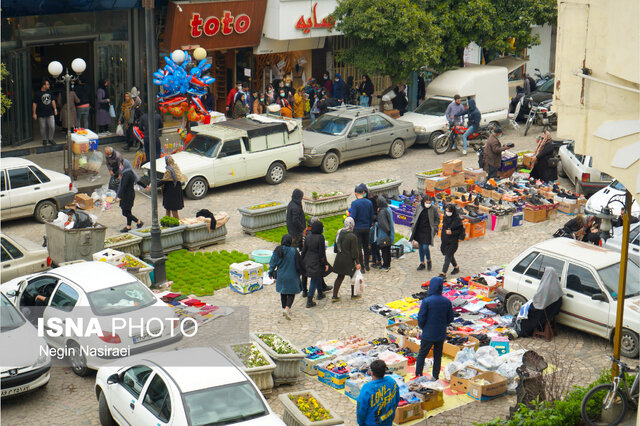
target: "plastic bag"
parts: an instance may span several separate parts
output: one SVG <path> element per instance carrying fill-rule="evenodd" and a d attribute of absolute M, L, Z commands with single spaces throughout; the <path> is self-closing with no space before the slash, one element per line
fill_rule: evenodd
<path fill-rule="evenodd" d="M 68 218 L 68 215 L 62 212 L 58 212 L 57 218 L 52 221 L 52 224 L 61 228 L 64 228 L 66 222 Z"/>
<path fill-rule="evenodd" d="M 458 371 L 461 367 L 461 364 L 455 361 L 453 361 L 445 366 L 444 371 L 444 377 L 446 381 L 450 381 L 451 377 L 451 375 Z"/>
<path fill-rule="evenodd" d="M 100 151 L 93 151 L 89 157 L 88 163 L 86 169 L 90 171 L 95 172 L 97 173 L 100 169 L 103 163 L 104 159 L 104 154 Z"/>
<path fill-rule="evenodd" d="M 364 283 L 364 278 L 362 273 L 360 270 L 356 270 L 356 271 L 352 279 L 352 283 L 354 287 L 354 295 L 362 295 L 363 293 L 365 284 Z"/>
<path fill-rule="evenodd" d="M 461 364 L 466 362 L 469 361 L 476 362 L 477 358 L 476 359 L 476 354 L 473 350 L 473 349 L 469 347 L 465 347 L 456 354 L 455 358 L 455 362 L 457 362 Z"/>
<path fill-rule="evenodd" d="M 415 251 L 410 241 L 403 237 L 395 244 L 398 245 L 403 245 L 404 247 L 404 253 L 411 252 Z"/>
<path fill-rule="evenodd" d="M 117 128 L 116 129 L 116 135 L 119 136 L 124 136 L 124 128 L 122 124 L 118 124 Z"/>
<path fill-rule="evenodd" d="M 493 370 L 497 368 L 500 364 L 499 359 L 499 354 L 495 348 L 491 346 L 484 346 L 479 348 L 476 352 L 476 356 L 478 364 L 484 368 L 489 370 Z"/>
<path fill-rule="evenodd" d="M 262 276 L 262 280 L 264 285 L 271 285 L 275 283 L 275 279 L 271 279 L 273 278 L 269 277 L 268 272 L 265 271 Z"/>
<path fill-rule="evenodd" d="M 116 118 L 116 116 L 115 109 L 113 105 L 110 105 L 109 108 L 109 114 L 111 118 Z"/>

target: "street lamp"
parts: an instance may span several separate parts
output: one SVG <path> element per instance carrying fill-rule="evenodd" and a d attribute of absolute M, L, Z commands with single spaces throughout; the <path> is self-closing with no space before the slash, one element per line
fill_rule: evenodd
<path fill-rule="evenodd" d="M 48 71 L 57 82 L 65 83 L 66 93 L 67 121 L 71 120 L 70 82 L 78 80 L 80 74 L 86 70 L 86 63 L 82 58 L 77 58 L 72 61 L 71 66 L 72 70 L 78 75 L 70 75 L 67 68 L 64 75 L 61 75 L 64 67 L 59 61 L 52 61 L 48 66 Z M 72 163 L 71 154 L 72 150 L 71 133 L 71 126 L 67 125 L 67 162 L 68 174 L 71 180 L 73 180 Z"/>

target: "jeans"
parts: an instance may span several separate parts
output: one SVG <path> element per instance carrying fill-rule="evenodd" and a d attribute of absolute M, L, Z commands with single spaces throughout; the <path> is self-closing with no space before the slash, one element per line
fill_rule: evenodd
<path fill-rule="evenodd" d="M 38 117 L 38 120 L 40 129 L 41 137 L 43 141 L 48 141 L 53 140 L 55 129 L 55 120 L 53 115 L 46 117 Z"/>
<path fill-rule="evenodd" d="M 90 107 L 88 106 L 86 107 L 76 107 L 77 115 L 77 120 L 79 124 L 79 127 L 86 129 L 88 129 L 89 125 L 89 117 Z"/>
<path fill-rule="evenodd" d="M 477 131 L 477 129 L 478 129 L 476 125 L 470 125 L 467 130 L 463 135 L 462 137 L 463 141 L 463 150 L 466 151 L 468 142 L 467 140 L 468 136 Z"/>
<path fill-rule="evenodd" d="M 281 303 L 282 309 L 289 308 L 291 308 L 295 298 L 295 294 L 281 294 Z"/>
<path fill-rule="evenodd" d="M 310 280 L 308 295 L 309 300 L 311 300 L 315 294 L 316 290 L 320 294 L 322 290 L 322 278 L 320 277 L 311 277 Z"/>
<path fill-rule="evenodd" d="M 370 106 L 369 105 L 369 96 L 361 95 L 360 94 L 359 101 L 359 106 L 366 107 Z"/>
<path fill-rule="evenodd" d="M 313 124 L 314 123 L 316 118 L 316 114 L 312 112 L 310 112 L 311 123 Z"/>
<path fill-rule="evenodd" d="M 419 376 L 423 374 L 424 362 L 431 348 L 433 347 L 433 363 L 432 374 L 433 378 L 438 380 L 441 366 L 441 361 L 444 341 L 440 341 L 432 342 L 434 341 L 421 340 L 420 350 L 416 359 L 415 370 L 415 376 Z"/>
<path fill-rule="evenodd" d="M 449 256 L 445 255 L 444 259 L 444 263 L 443 267 L 442 272 L 446 274 L 449 267 L 449 264 L 452 264 L 454 267 L 455 268 L 458 266 L 456 261 L 453 255 Z"/>
<path fill-rule="evenodd" d="M 427 261 L 431 261 L 430 251 L 429 246 L 429 244 L 420 244 L 419 242 L 419 253 L 420 263 L 424 263 L 425 261 L 425 256 Z"/>
<path fill-rule="evenodd" d="M 369 236 L 370 228 L 364 229 L 354 229 L 354 233 L 356 234 L 358 241 L 358 256 L 359 264 L 363 266 L 368 266 L 369 264 L 370 249 L 369 244 Z M 364 258 L 362 253 L 364 252 Z"/>
<path fill-rule="evenodd" d="M 374 263 L 381 263 L 382 258 L 381 257 L 380 250 L 376 242 L 372 242 L 371 245 L 371 251 L 370 249 L 371 257 L 371 262 Z"/>

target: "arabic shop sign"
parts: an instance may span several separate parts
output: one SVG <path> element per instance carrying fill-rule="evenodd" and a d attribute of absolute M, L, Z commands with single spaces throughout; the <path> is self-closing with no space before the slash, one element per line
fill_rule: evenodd
<path fill-rule="evenodd" d="M 323 18 L 319 21 L 317 17 L 316 9 L 318 5 L 317 2 L 313 4 L 311 16 L 305 19 L 304 15 L 300 16 L 295 26 L 296 29 L 301 30 L 305 34 L 310 33 L 312 29 L 318 29 L 325 28 L 329 31 L 331 31 L 335 24 L 335 19 L 330 15 Z"/>

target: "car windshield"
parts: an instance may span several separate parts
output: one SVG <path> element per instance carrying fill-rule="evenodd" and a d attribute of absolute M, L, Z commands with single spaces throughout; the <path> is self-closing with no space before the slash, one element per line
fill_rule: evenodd
<path fill-rule="evenodd" d="M 434 98 L 430 98 L 418 106 L 414 112 L 422 114 L 427 115 L 443 116 L 448 106 L 453 100 L 447 100 Z"/>
<path fill-rule="evenodd" d="M 151 305 L 156 302 L 155 296 L 141 282 L 133 282 L 126 284 L 120 285 L 88 293 L 88 298 L 93 312 L 99 316 L 105 316 L 116 315 L 137 310 Z"/>
<path fill-rule="evenodd" d="M 198 426 L 203 425 L 224 425 L 237 423 L 267 415 L 268 411 L 254 387 L 248 382 L 242 382 L 229 385 L 205 389 L 184 394 L 185 409 L 190 425 Z"/>
<path fill-rule="evenodd" d="M 10 330 L 15 329 L 21 326 L 26 322 L 22 315 L 18 311 L 9 301 L 3 293 L 0 299 L 0 332 L 5 332 Z"/>
<path fill-rule="evenodd" d="M 600 276 L 610 295 L 617 300 L 618 284 L 620 273 L 620 263 L 617 263 L 608 267 L 598 270 Z M 627 263 L 627 273 L 626 282 L 625 297 L 634 297 L 640 295 L 640 268 L 637 264 L 630 260 Z"/>
<path fill-rule="evenodd" d="M 626 190 L 626 188 L 620 182 L 616 180 L 610 184 L 610 187 L 616 190 L 625 192 Z"/>
<path fill-rule="evenodd" d="M 307 130 L 314 132 L 332 135 L 339 135 L 343 133 L 348 125 L 351 121 L 351 119 L 329 115 L 324 115 L 314 122 Z"/>
<path fill-rule="evenodd" d="M 537 90 L 538 91 L 542 92 L 553 93 L 554 91 L 554 79 L 550 79 L 541 85 Z"/>
<path fill-rule="evenodd" d="M 188 144 L 185 148 L 186 152 L 194 153 L 199 155 L 203 155 L 209 157 L 213 157 L 216 153 L 218 147 L 220 143 L 220 139 L 214 137 L 197 134 L 195 135 Z"/>

